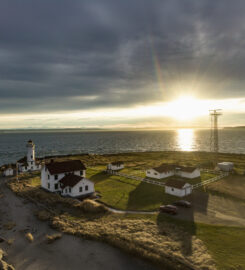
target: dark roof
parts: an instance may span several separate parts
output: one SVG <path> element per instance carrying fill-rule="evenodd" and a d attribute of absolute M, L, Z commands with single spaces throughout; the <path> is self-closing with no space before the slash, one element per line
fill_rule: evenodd
<path fill-rule="evenodd" d="M 176 165 L 168 164 L 163 164 L 157 167 L 153 168 L 154 170 L 160 173 L 171 171 L 175 169 L 176 167 Z"/>
<path fill-rule="evenodd" d="M 125 164 L 121 161 L 114 161 L 116 162 L 111 162 L 112 165 L 121 165 Z"/>
<path fill-rule="evenodd" d="M 73 187 L 80 182 L 83 178 L 83 177 L 77 175 L 71 174 L 69 174 L 65 176 L 59 181 L 60 183 L 61 188 L 63 189 L 68 186 L 71 187 Z"/>
<path fill-rule="evenodd" d="M 27 161 L 27 157 L 26 156 L 22 158 L 17 161 L 19 163 L 26 163 Z"/>
<path fill-rule="evenodd" d="M 183 188 L 185 184 L 187 184 L 186 182 L 178 179 L 172 178 L 173 179 L 169 179 L 165 184 L 165 186 L 173 187 L 176 188 L 181 189 Z"/>
<path fill-rule="evenodd" d="M 63 173 L 70 172 L 78 171 L 83 170 L 87 169 L 86 168 L 83 163 L 79 160 L 70 160 L 72 161 L 56 162 L 51 162 L 47 164 L 46 165 L 47 168 L 51 175 Z"/>
<path fill-rule="evenodd" d="M 198 168 L 194 167 L 186 166 L 188 167 L 184 166 L 176 166 L 176 170 L 178 168 L 180 168 L 181 171 L 187 172 L 191 173 L 197 169 Z"/>
<path fill-rule="evenodd" d="M 186 172 L 190 172 L 190 173 L 194 171 L 196 168 L 197 167 L 192 167 L 188 166 L 190 167 L 183 166 L 172 164 L 163 164 L 157 167 L 153 168 L 154 170 L 160 173 L 171 171 L 178 169 L 180 169 L 182 171 Z"/>

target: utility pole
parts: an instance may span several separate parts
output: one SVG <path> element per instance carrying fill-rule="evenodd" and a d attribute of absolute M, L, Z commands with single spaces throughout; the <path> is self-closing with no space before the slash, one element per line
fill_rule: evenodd
<path fill-rule="evenodd" d="M 218 162 L 219 144 L 218 127 L 218 117 L 222 115 L 221 109 L 216 109 L 214 110 L 209 110 L 209 114 L 211 119 L 211 124 L 210 141 L 210 153 L 211 151 L 214 155 L 214 162 L 216 166 Z"/>

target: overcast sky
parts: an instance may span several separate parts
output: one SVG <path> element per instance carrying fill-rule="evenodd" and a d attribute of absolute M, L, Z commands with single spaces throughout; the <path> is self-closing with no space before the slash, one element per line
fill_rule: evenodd
<path fill-rule="evenodd" d="M 37 127 L 147 127 L 153 125 L 165 127 L 169 125 L 186 125 L 171 118 L 157 115 L 134 114 L 134 108 L 142 108 L 161 103 L 166 104 L 181 96 L 193 96 L 200 100 L 235 101 L 240 104 L 239 110 L 230 108 L 223 117 L 223 125 L 245 125 L 245 92 L 244 88 L 245 58 L 245 1 L 215 0 L 92 0 L 21 0 L 0 0 L 0 128 Z M 200 121 L 206 124 L 209 120 L 203 117 Z M 187 124 L 199 125 L 197 120 Z"/>

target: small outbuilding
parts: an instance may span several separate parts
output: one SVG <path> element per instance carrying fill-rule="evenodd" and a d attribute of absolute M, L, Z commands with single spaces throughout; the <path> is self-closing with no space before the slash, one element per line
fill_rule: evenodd
<path fill-rule="evenodd" d="M 159 166 L 151 169 L 148 169 L 146 172 L 146 176 L 151 178 L 160 179 L 166 178 L 174 175 L 175 173 L 175 165 L 169 164 L 163 164 Z"/>
<path fill-rule="evenodd" d="M 182 180 L 173 178 L 167 181 L 165 185 L 165 193 L 179 197 L 183 197 L 188 195 L 192 193 L 192 185 Z"/>
<path fill-rule="evenodd" d="M 235 163 L 229 162 L 220 162 L 222 163 L 218 163 L 218 168 L 222 171 L 229 172 L 233 170 L 234 164 Z"/>
<path fill-rule="evenodd" d="M 115 161 L 117 162 L 112 162 L 107 165 L 107 170 L 117 171 L 123 169 L 124 167 L 124 163 L 121 161 Z"/>
<path fill-rule="evenodd" d="M 15 166 L 11 164 L 9 165 L 8 165 L 4 168 L 3 172 L 3 176 L 5 177 L 12 176 L 14 175 L 16 170 L 15 171 Z"/>
<path fill-rule="evenodd" d="M 146 172 L 146 177 L 148 177 L 158 179 L 163 179 L 174 175 L 180 177 L 191 179 L 200 177 L 200 169 L 197 167 L 183 166 L 172 164 L 163 164 L 159 166 L 154 168 L 148 169 Z"/>

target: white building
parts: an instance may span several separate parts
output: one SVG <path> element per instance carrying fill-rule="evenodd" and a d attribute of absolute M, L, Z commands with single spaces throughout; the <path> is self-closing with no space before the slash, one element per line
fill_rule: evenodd
<path fill-rule="evenodd" d="M 175 172 L 175 166 L 167 164 L 163 164 L 158 167 L 153 168 L 146 171 L 146 176 L 152 178 L 158 179 L 162 179 L 168 177 L 173 176 Z"/>
<path fill-rule="evenodd" d="M 229 172 L 233 170 L 234 164 L 235 163 L 229 162 L 220 162 L 222 163 L 218 163 L 218 168 L 222 171 Z"/>
<path fill-rule="evenodd" d="M 118 162 L 112 162 L 107 165 L 107 170 L 117 171 L 123 169 L 124 167 L 124 163 L 120 161 L 116 161 Z"/>
<path fill-rule="evenodd" d="M 51 192 L 56 192 L 61 194 L 61 195 L 73 197 L 80 197 L 89 195 L 94 193 L 94 183 L 85 177 L 86 175 L 86 168 L 83 163 L 79 160 L 70 160 L 72 161 L 56 162 L 51 161 L 50 163 L 46 164 L 42 167 L 41 174 L 41 186 L 45 189 Z"/>
<path fill-rule="evenodd" d="M 35 158 L 35 144 L 31 141 L 33 140 L 29 140 L 26 146 L 27 146 L 27 156 L 23 157 L 23 158 L 17 161 L 18 167 L 19 172 L 36 171 L 41 170 L 41 165 L 40 161 Z"/>
<path fill-rule="evenodd" d="M 179 197 L 183 197 L 188 195 L 192 193 L 192 185 L 181 180 L 175 179 L 172 178 L 167 181 L 165 185 L 165 193 Z"/>
<path fill-rule="evenodd" d="M 3 175 L 4 177 L 13 176 L 15 173 L 15 169 L 14 165 L 10 165 L 6 166 L 3 170 Z"/>
<path fill-rule="evenodd" d="M 152 178 L 159 179 L 163 179 L 174 175 L 186 178 L 191 179 L 195 178 L 200 177 L 200 169 L 195 167 L 188 167 L 171 164 L 163 164 L 158 167 L 153 168 L 146 171 L 146 176 Z"/>
<path fill-rule="evenodd" d="M 192 179 L 196 178 L 201 176 L 200 171 L 200 169 L 196 167 L 191 167 L 179 166 L 175 168 L 175 175 L 178 176 L 185 178 Z"/>

